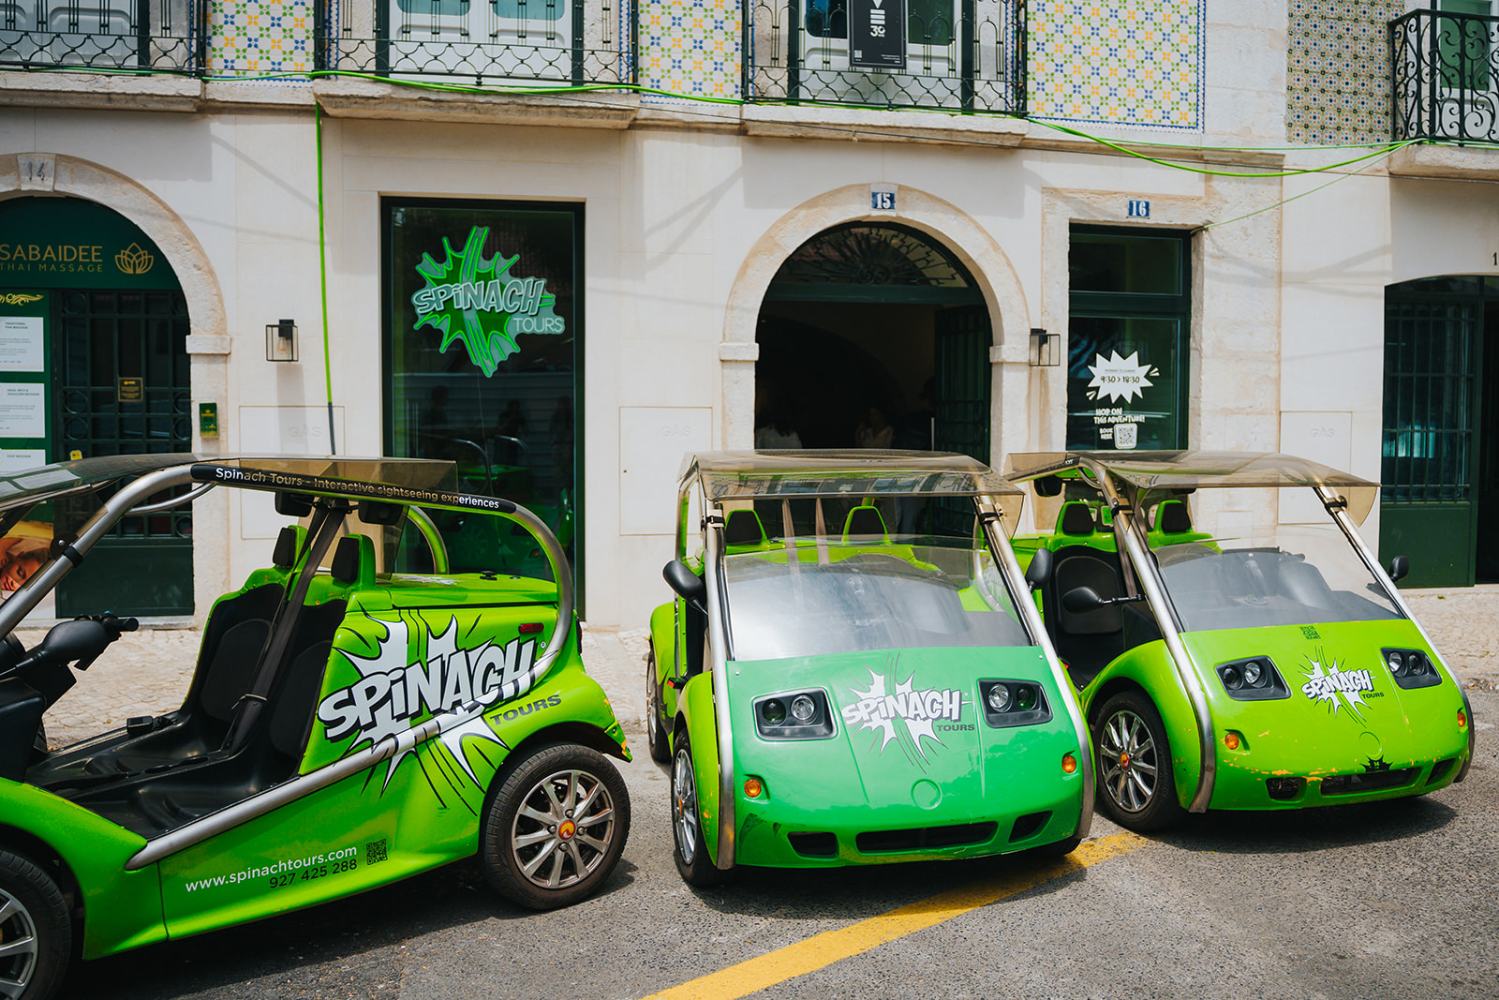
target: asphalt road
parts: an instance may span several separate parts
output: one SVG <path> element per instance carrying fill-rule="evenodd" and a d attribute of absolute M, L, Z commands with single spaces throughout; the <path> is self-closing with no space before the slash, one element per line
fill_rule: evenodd
<path fill-rule="evenodd" d="M 1499 991 L 1499 728 L 1499 696 L 1491 689 L 1471 691 L 1481 753 L 1465 783 L 1428 798 L 1316 812 L 1199 817 L 1169 835 L 1135 840 L 1100 819 L 1091 864 L 1064 864 L 1042 873 L 1040 884 L 1014 893 L 1013 886 L 1035 879 L 1035 862 L 1013 861 L 889 866 L 813 873 L 745 872 L 721 890 L 695 892 L 680 881 L 671 862 L 666 775 L 644 756 L 625 768 L 635 819 L 624 858 L 603 894 L 575 908 L 543 915 L 520 911 L 493 897 L 469 865 L 449 867 L 367 895 L 254 925 L 83 965 L 68 986 L 77 997 L 640 997 L 754 960 L 686 993 L 707 996 L 791 966 L 781 950 L 826 931 L 847 930 L 801 947 L 798 956 L 822 965 L 870 926 L 859 922 L 902 906 L 927 926 L 770 986 L 769 995 L 792 997 L 1069 996 L 1490 996 Z M 940 908 L 974 887 L 997 886 L 989 906 Z"/>

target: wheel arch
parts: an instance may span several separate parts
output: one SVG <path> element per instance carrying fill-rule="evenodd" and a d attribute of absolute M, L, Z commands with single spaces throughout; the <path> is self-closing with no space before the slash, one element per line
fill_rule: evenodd
<path fill-rule="evenodd" d="M 70 906 L 76 931 L 82 931 L 84 919 L 84 897 L 76 875 L 64 857 L 46 841 L 34 834 L 16 827 L 0 823 L 0 849 L 26 858 L 52 875 Z"/>

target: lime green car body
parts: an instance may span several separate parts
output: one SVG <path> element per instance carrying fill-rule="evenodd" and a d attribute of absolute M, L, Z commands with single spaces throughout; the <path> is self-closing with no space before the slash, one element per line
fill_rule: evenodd
<path fill-rule="evenodd" d="M 680 595 L 655 609 L 650 619 L 651 659 L 649 709 L 670 752 L 689 746 L 703 845 L 719 869 L 741 866 L 807 868 L 995 855 L 1065 842 L 1086 832 L 1091 810 L 1086 737 L 1075 700 L 1047 648 L 1029 639 L 1009 646 L 941 646 L 859 650 L 753 659 L 734 657 L 733 647 L 750 645 L 742 633 L 730 643 Z M 818 538 L 772 538 L 756 520 L 758 529 L 720 543 L 721 533 L 710 532 L 704 545 L 723 544 L 722 559 L 833 568 L 860 559 L 916 575 L 937 572 L 910 543 L 831 530 Z M 702 475 L 702 467 L 804 461 L 800 482 L 898 474 L 910 456 L 826 453 L 799 458 L 730 453 L 689 458 L 683 493 L 705 483 L 710 518 L 724 515 L 715 498 L 714 475 Z M 755 712 L 767 699 L 814 691 L 830 706 L 828 732 L 814 738 L 772 738 L 761 731 Z M 1028 682 L 1042 693 L 1047 717 L 1032 724 L 998 727 L 987 723 L 980 683 L 992 679 Z M 1002 614 L 970 585 L 949 597 L 967 615 Z M 710 616 L 733 604 L 734 587 L 720 588 L 709 603 Z M 715 585 L 711 559 L 694 559 L 689 567 Z M 679 557 L 693 548 L 684 531 L 679 537 Z M 714 663 L 714 646 L 726 645 L 723 661 Z M 1006 545 L 1003 531 L 994 531 L 990 540 Z M 728 518 L 744 512 L 729 501 Z M 960 502 L 975 503 L 972 488 Z M 993 475 L 973 462 L 978 476 Z"/>
<path fill-rule="evenodd" d="M 1317 465 L 1281 456 L 1176 454 L 1084 455 L 1014 457 L 1010 473 L 1020 482 L 1058 478 L 1071 485 L 1098 484 L 1118 502 L 1108 523 L 1097 513 L 1111 506 L 1090 500 L 1097 524 L 1092 533 L 1075 517 L 1069 531 L 1061 530 L 1070 500 L 1064 504 L 1052 530 L 1015 540 L 1024 564 L 1044 549 L 1055 555 L 1081 546 L 1120 563 L 1121 538 L 1138 614 L 1125 613 L 1123 648 L 1093 671 L 1068 664 L 1091 727 L 1098 731 L 1103 707 L 1119 693 L 1141 692 L 1160 715 L 1169 743 L 1176 801 L 1184 810 L 1274 810 L 1357 803 L 1431 793 L 1463 778 L 1472 759 L 1474 731 L 1469 704 L 1456 678 L 1398 595 L 1393 582 L 1358 540 L 1349 506 L 1367 510 L 1374 485 Z M 1221 558 L 1228 545 L 1188 523 L 1186 497 L 1222 485 L 1289 491 L 1294 487 L 1318 490 L 1329 514 L 1368 568 L 1368 591 L 1386 602 L 1391 612 L 1358 620 L 1324 619 L 1311 604 L 1301 609 L 1294 623 L 1235 627 L 1219 619 L 1209 628 L 1195 627 L 1179 612 L 1193 597 L 1172 590 L 1168 556 L 1184 550 Z M 1271 664 L 1282 685 L 1247 700 L 1229 689 L 1225 669 L 1247 660 Z M 1057 605 L 1042 609 L 1064 663 L 1070 638 L 1060 633 L 1068 613 L 1055 588 L 1042 588 Z M 1419 653 L 1431 667 L 1423 677 L 1400 680 L 1390 666 L 1390 653 Z M 1236 471 L 1220 485 L 1205 470 L 1220 467 L 1245 470 L 1279 468 L 1278 472 Z M 1175 466 L 1189 467 L 1191 478 L 1170 479 Z M 1145 577 L 1155 580 L 1161 601 L 1151 600 Z M 1161 516 L 1166 505 L 1178 505 L 1175 518 Z M 1111 770 L 1100 749 L 1100 775 Z"/>
<path fill-rule="evenodd" d="M 196 677 L 181 710 L 36 757 L 23 772 L 0 776 L 0 848 L 51 865 L 80 913 L 82 957 L 88 959 L 240 924 L 365 891 L 476 854 L 487 805 L 511 762 L 542 743 L 579 744 L 628 761 L 625 737 L 602 687 L 583 670 L 570 584 L 492 573 L 376 573 L 371 538 L 348 534 L 329 568 L 320 566 L 301 526 L 284 530 L 276 566 L 252 572 L 243 587 L 218 599 L 207 619 Z M 216 740 L 198 753 L 193 727 L 215 700 L 214 666 L 250 633 L 236 630 L 266 609 L 299 595 L 302 611 L 289 671 L 268 699 L 263 734 L 255 730 L 244 751 L 219 759 Z M 333 480 L 327 476 L 357 476 L 368 463 L 324 461 L 325 473 L 311 460 L 286 460 L 276 466 L 281 492 L 347 501 L 349 511 L 417 503 L 482 510 L 512 510 L 503 502 L 433 489 Z M 242 468 L 228 459 L 193 465 L 191 480 L 202 483 Z M 164 475 L 192 456 L 154 456 L 135 471 Z M 25 694 L 12 676 L 0 681 L 0 700 Z M 274 762 L 244 773 L 236 762 L 251 754 Z"/>

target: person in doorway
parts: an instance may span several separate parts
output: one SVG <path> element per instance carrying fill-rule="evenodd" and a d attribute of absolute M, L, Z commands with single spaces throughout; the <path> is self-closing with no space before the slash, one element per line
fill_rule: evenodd
<path fill-rule="evenodd" d="M 803 446 L 793 418 L 794 407 L 789 394 L 782 392 L 776 396 L 772 404 L 762 410 L 755 432 L 755 448 L 760 449 L 799 449 Z"/>
<path fill-rule="evenodd" d="M 889 423 L 881 409 L 876 406 L 869 406 L 855 433 L 856 447 L 872 449 L 887 449 L 891 447 L 894 435 L 894 429 Z"/>
<path fill-rule="evenodd" d="M 929 378 L 924 383 L 919 393 L 915 409 L 909 412 L 901 419 L 899 429 L 895 437 L 897 447 L 910 450 L 934 450 L 935 388 L 934 379 Z"/>

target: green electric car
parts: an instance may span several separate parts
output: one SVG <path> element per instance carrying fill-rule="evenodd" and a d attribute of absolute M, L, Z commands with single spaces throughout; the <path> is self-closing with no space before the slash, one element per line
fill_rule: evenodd
<path fill-rule="evenodd" d="M 1382 568 L 1357 532 L 1375 499 L 1377 484 L 1303 459 L 1273 454 L 1182 452 L 1102 452 L 1014 456 L 1009 477 L 1034 488 L 1037 533 L 1015 539 L 1017 554 L 1037 588 L 1047 632 L 1079 695 L 1093 733 L 1101 807 L 1112 819 L 1137 830 L 1163 829 L 1187 811 L 1295 809 L 1421 795 L 1462 780 L 1472 759 L 1474 729 L 1467 697 L 1394 585 L 1409 569 L 1404 555 Z"/>
<path fill-rule="evenodd" d="M 627 790 L 607 755 L 629 760 L 623 733 L 602 690 L 582 669 L 571 579 L 563 549 L 535 514 L 504 499 L 452 491 L 450 463 L 409 460 L 195 458 L 189 454 L 77 460 L 0 478 L 0 533 L 50 526 L 49 556 L 0 610 L 0 997 L 45 997 L 56 988 L 72 955 L 92 958 L 241 923 L 357 893 L 475 854 L 492 886 L 524 907 L 551 908 L 584 899 L 608 877 L 623 849 L 630 818 Z M 228 491 L 269 491 L 286 523 L 269 564 L 215 602 L 205 621 L 199 657 L 181 707 L 60 748 L 48 746 L 43 720 L 85 671 L 109 671 L 108 646 L 138 623 L 107 612 L 60 622 L 29 650 L 13 634 L 28 612 L 45 614 L 59 582 L 105 538 L 151 544 L 145 528 L 155 520 L 181 525 L 189 505 Z M 510 575 L 503 566 L 453 574 L 437 513 L 449 521 L 493 517 L 525 528 L 550 562 L 550 580 Z M 151 587 L 127 573 L 103 585 Z"/>
<path fill-rule="evenodd" d="M 675 863 L 690 885 L 712 884 L 736 866 L 814 867 L 1071 850 L 1090 827 L 1092 786 L 1087 727 L 1050 646 L 1009 543 L 1024 496 L 987 467 L 965 456 L 910 452 L 764 451 L 689 455 L 680 481 L 676 554 L 663 573 L 677 597 L 653 612 L 647 670 L 648 736 L 652 757 L 670 765 Z"/>

